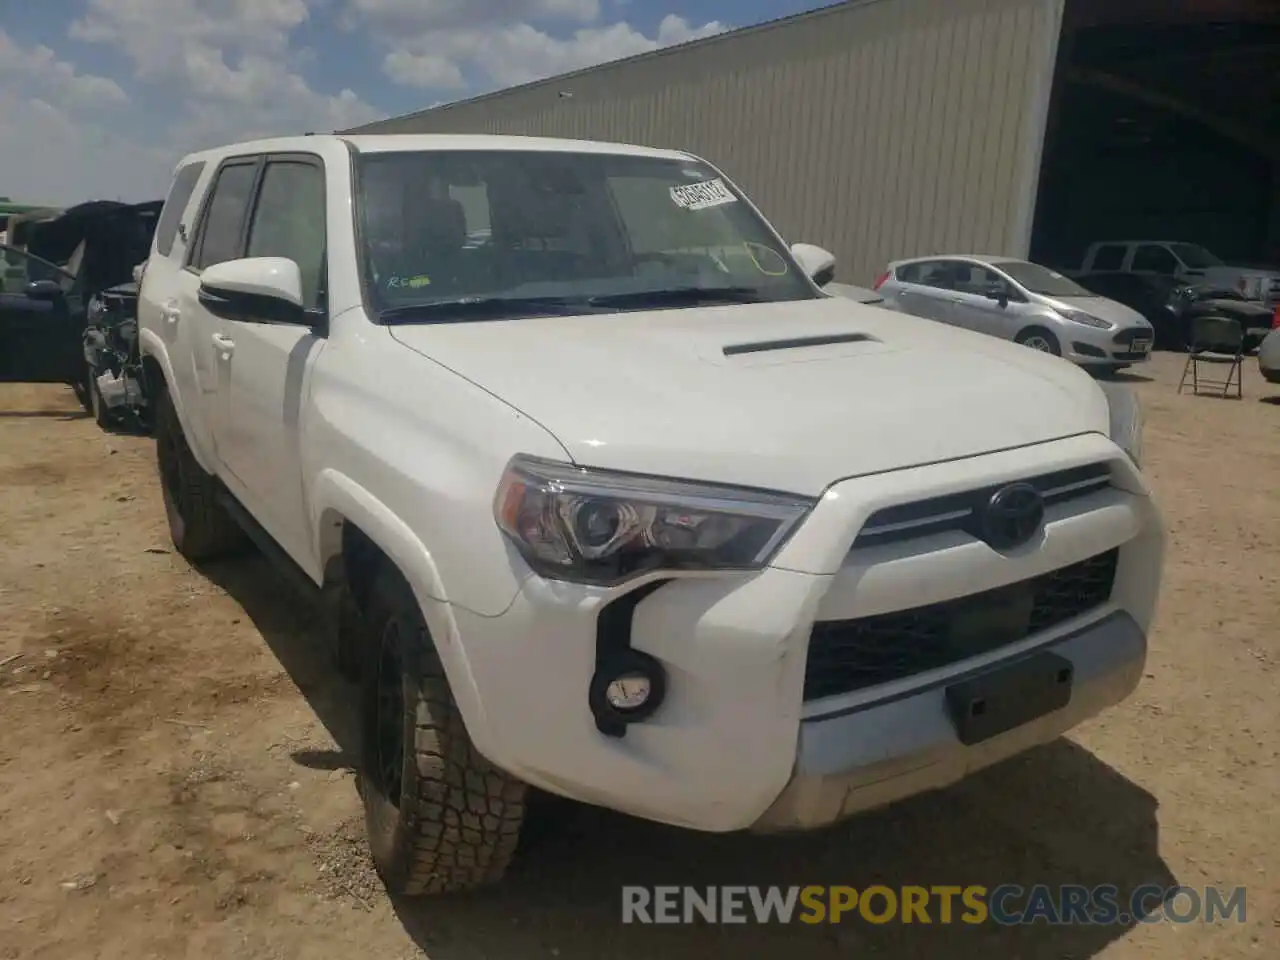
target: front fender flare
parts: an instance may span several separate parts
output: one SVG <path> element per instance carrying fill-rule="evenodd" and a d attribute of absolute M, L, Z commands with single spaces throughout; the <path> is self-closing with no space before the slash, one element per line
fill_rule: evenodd
<path fill-rule="evenodd" d="M 417 536 L 391 509 L 353 479 L 334 469 L 326 468 L 317 475 L 311 489 L 311 509 L 316 539 L 314 549 L 322 564 L 341 549 L 341 530 L 343 522 L 350 522 L 372 541 L 395 566 L 413 591 L 421 609 L 470 737 L 481 754 L 491 756 L 492 735 L 445 589 L 431 553 Z"/>
<path fill-rule="evenodd" d="M 172 365 L 164 340 L 153 331 L 140 327 L 138 331 L 139 354 L 144 359 L 150 359 L 158 365 L 161 371 L 170 400 L 177 415 L 189 448 L 198 465 L 209 475 L 215 475 L 214 460 L 208 451 L 203 448 L 195 431 L 191 429 L 188 414 L 184 407 L 181 391 L 174 388 L 176 381 Z"/>

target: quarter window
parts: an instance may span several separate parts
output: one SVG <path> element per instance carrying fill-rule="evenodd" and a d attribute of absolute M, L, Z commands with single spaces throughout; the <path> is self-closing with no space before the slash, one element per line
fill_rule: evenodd
<path fill-rule="evenodd" d="M 1091 269 L 1101 271 L 1122 270 L 1127 248 L 1121 244 L 1113 244 L 1099 247 L 1095 252 Z"/>
<path fill-rule="evenodd" d="M 1178 265 L 1178 261 L 1170 251 L 1163 247 L 1154 245 L 1143 245 L 1138 248 L 1134 255 L 1132 269 L 1136 271 L 1142 271 L 1170 275 L 1176 272 Z"/>
<path fill-rule="evenodd" d="M 161 255 L 168 256 L 171 252 L 181 218 L 189 202 L 197 182 L 206 164 L 202 160 L 181 168 L 176 175 L 156 227 L 156 249 Z"/>

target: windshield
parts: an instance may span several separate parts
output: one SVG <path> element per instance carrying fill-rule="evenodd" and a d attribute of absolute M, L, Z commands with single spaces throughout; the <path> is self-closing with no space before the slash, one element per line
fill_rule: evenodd
<path fill-rule="evenodd" d="M 1223 261 L 1203 247 L 1193 244 L 1175 243 L 1169 245 L 1170 250 L 1181 260 L 1185 267 L 1199 270 L 1222 265 Z"/>
<path fill-rule="evenodd" d="M 1032 293 L 1052 297 L 1092 297 L 1096 295 L 1064 275 L 1037 264 L 1024 261 L 1003 261 L 995 264 L 997 268 L 1005 273 L 1026 290 Z"/>
<path fill-rule="evenodd" d="M 595 153 L 493 150 L 377 153 L 361 155 L 357 169 L 357 212 L 368 297 L 388 322 L 441 322 L 502 317 L 493 304 L 512 301 L 511 316 L 582 312 L 809 299 L 821 296 L 765 223 L 742 200 L 741 195 L 706 165 L 687 160 Z M 453 314 L 442 308 L 461 299 L 470 307 Z"/>

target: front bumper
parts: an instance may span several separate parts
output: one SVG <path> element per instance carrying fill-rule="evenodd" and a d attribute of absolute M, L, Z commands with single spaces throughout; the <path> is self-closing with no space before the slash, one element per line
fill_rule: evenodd
<path fill-rule="evenodd" d="M 1063 354 L 1067 358 L 1083 366 L 1139 363 L 1148 360 L 1154 345 L 1154 330 L 1151 326 L 1130 327 L 1114 330 L 1105 330 L 1090 328 L 1081 324 L 1073 324 L 1067 332 L 1063 345 Z"/>
<path fill-rule="evenodd" d="M 1141 675 L 1147 630 L 1154 610 L 1164 543 L 1159 517 L 1139 474 L 1108 439 L 1090 434 L 1041 446 L 837 483 L 767 571 L 741 576 L 685 576 L 672 579 L 639 601 L 629 615 L 630 645 L 660 661 L 668 676 L 668 694 L 658 712 L 617 739 L 599 733 L 587 702 L 602 614 L 640 585 L 611 590 L 528 578 L 511 608 L 499 617 L 481 617 L 455 608 L 459 639 L 484 715 L 466 717 L 480 748 L 494 763 L 539 788 L 653 820 L 709 831 L 819 827 L 861 810 L 951 782 L 975 769 L 1054 737 L 1127 695 Z M 1114 548 L 1120 550 L 1111 598 L 1088 613 L 988 653 L 848 693 L 804 700 L 808 645 L 814 622 L 869 617 L 973 594 L 1046 573 Z M 849 551 L 870 514 L 883 508 L 1104 460 L 1112 466 L 1111 486 L 1049 509 L 1041 541 L 1005 554 L 955 532 Z M 1067 707 L 973 747 L 961 744 L 940 706 L 945 684 L 1050 646 L 1071 660 L 1078 678 Z"/>
<path fill-rule="evenodd" d="M 953 783 L 978 770 L 1053 739 L 1130 695 L 1140 680 L 1146 659 L 1146 634 L 1126 612 L 1117 611 L 1039 648 L 1064 656 L 1074 666 L 1074 682 L 1069 706 L 972 747 L 959 743 L 944 701 L 946 680 L 922 686 L 905 695 L 886 698 L 845 712 L 807 719 L 802 723 L 795 774 L 784 791 L 754 826 L 761 831 L 819 827 L 872 808 Z"/>

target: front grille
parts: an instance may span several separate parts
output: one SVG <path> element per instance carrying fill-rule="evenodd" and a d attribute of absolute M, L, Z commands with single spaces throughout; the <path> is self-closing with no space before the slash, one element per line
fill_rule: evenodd
<path fill-rule="evenodd" d="M 1131 346 L 1135 340 L 1150 341 L 1154 335 L 1150 329 L 1136 328 L 1130 328 L 1120 332 L 1113 337 L 1113 342 L 1118 345 L 1127 346 Z"/>
<path fill-rule="evenodd" d="M 872 687 L 950 665 L 1012 644 L 1100 607 L 1110 599 L 1116 573 L 1118 548 L 1088 559 L 1015 584 L 935 604 L 860 619 L 816 622 L 810 638 L 803 697 L 809 701 Z"/>
<path fill-rule="evenodd" d="M 853 542 L 853 549 L 882 545 L 955 530 L 965 531 L 976 537 L 979 509 L 1010 480 L 975 490 L 884 508 L 872 513 Z M 1110 484 L 1110 466 L 1105 463 L 1096 463 L 1021 480 L 1037 488 L 1047 506 L 1078 498 L 1106 487 Z"/>

